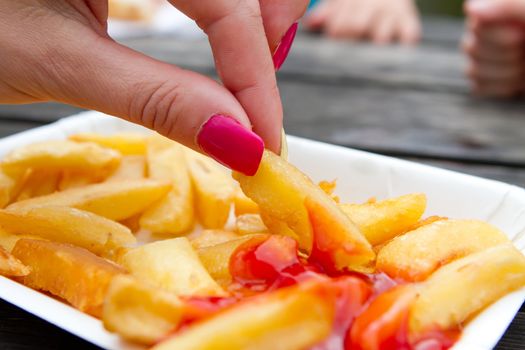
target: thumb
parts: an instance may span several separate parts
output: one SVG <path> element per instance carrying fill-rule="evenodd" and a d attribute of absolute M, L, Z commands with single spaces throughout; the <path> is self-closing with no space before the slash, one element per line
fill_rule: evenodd
<path fill-rule="evenodd" d="M 482 21 L 516 21 L 525 22 L 525 0 L 469 0 L 465 6 L 465 11 L 469 17 Z"/>
<path fill-rule="evenodd" d="M 264 148 L 264 143 L 260 137 L 251 131 L 251 125 L 247 115 L 235 97 L 226 89 L 211 79 L 189 71 L 153 59 L 114 42 L 110 39 L 97 36 L 90 40 L 85 38 L 65 47 L 54 63 L 54 67 L 61 67 L 61 73 L 51 78 L 57 83 L 51 94 L 52 99 L 117 116 L 145 126 L 185 145 L 208 154 L 226 166 L 252 176 L 257 170 Z"/>

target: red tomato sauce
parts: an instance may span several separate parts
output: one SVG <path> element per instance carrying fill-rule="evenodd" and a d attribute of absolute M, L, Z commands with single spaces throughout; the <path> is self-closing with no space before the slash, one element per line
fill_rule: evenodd
<path fill-rule="evenodd" d="M 458 338 L 459 331 L 448 332 L 438 331 L 427 333 L 416 342 L 410 342 L 408 338 L 408 308 L 412 299 L 409 290 L 382 273 L 366 275 L 352 272 L 342 273 L 326 268 L 326 261 L 315 261 L 316 255 L 307 260 L 299 256 L 296 240 L 282 236 L 270 236 L 269 238 L 255 239 L 242 244 L 232 256 L 230 262 L 230 270 L 236 290 L 245 295 L 277 289 L 299 283 L 313 278 L 326 279 L 336 293 L 334 328 L 331 335 L 321 343 L 311 348 L 311 350 L 442 350 L 450 348 Z"/>
<path fill-rule="evenodd" d="M 194 323 L 205 319 L 242 301 L 261 293 L 293 285 L 312 279 L 318 279 L 335 298 L 335 312 L 332 333 L 324 340 L 309 350 L 445 350 L 450 348 L 460 336 L 459 330 L 449 331 L 433 331 L 419 337 L 417 341 L 410 341 L 408 335 L 408 309 L 415 294 L 410 288 L 392 279 L 383 273 L 371 274 L 362 274 L 353 272 L 337 273 L 324 269 L 325 262 L 320 263 L 311 258 L 307 260 L 299 255 L 297 241 L 287 237 L 274 235 L 266 238 L 255 238 L 239 246 L 231 256 L 229 268 L 233 281 L 230 291 L 232 297 L 191 297 L 183 298 L 187 307 L 183 319 L 171 335 L 184 329 Z"/>

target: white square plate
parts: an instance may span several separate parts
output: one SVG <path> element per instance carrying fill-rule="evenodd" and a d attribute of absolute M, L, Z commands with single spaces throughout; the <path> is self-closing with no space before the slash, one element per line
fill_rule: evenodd
<path fill-rule="evenodd" d="M 438 215 L 456 218 L 473 218 L 487 221 L 504 231 L 521 251 L 525 253 L 525 190 L 515 186 L 396 159 L 294 137 L 288 137 L 290 161 L 315 180 L 336 178 L 338 184 L 337 193 L 343 201 L 363 201 L 373 196 L 379 199 L 414 192 L 423 192 L 427 194 L 428 204 L 426 215 Z M 100 321 L 44 294 L 34 291 L 6 278 L 0 276 L 0 298 L 5 300 L 53 324 L 86 340 L 106 349 L 143 349 L 122 341 L 118 337 L 104 330 Z M 83 132 L 112 133 L 126 131 L 147 131 L 139 126 L 95 112 L 86 112 L 59 121 L 53 124 L 24 132 L 0 140 L 0 157 L 14 148 L 39 141 L 64 138 L 73 133 Z M 503 334 L 525 299 L 525 287 L 499 300 L 471 321 L 464 330 L 460 340 L 452 349 L 459 350 L 492 349 Z"/>

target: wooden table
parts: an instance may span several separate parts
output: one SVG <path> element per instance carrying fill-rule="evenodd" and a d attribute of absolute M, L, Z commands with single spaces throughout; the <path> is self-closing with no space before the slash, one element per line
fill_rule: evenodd
<path fill-rule="evenodd" d="M 329 41 L 318 36 L 300 35 L 288 60 L 279 74 L 279 83 L 285 109 L 285 129 L 291 134 L 408 159 L 503 181 L 525 187 L 525 104 L 519 101 L 501 102 L 474 98 L 469 93 L 469 86 L 463 75 L 465 60 L 457 48 L 463 27 L 459 21 L 427 18 L 424 22 L 425 31 L 423 43 L 418 48 L 384 47 Z M 0 302 L 0 349 L 56 349 L 61 348 L 90 349 L 92 346 L 4 302 Z M 186 42 L 170 37 L 153 38 L 146 37 L 124 40 L 125 44 L 163 60 L 213 76 L 213 62 L 206 41 Z M 55 104 L 42 104 L 29 106 L 0 106 L 0 137 L 44 124 L 77 112 L 76 108 Z M 522 308 L 496 349 L 525 349 L 525 307 Z"/>

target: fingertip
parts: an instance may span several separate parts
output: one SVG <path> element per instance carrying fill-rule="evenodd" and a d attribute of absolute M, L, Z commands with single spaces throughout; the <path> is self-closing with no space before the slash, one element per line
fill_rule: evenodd
<path fill-rule="evenodd" d="M 265 147 L 275 153 L 279 155 L 281 149 L 282 127 L 282 119 L 280 120 L 272 120 L 270 124 L 269 121 L 263 122 L 263 124 L 255 126 L 253 130 L 264 140 Z"/>
<path fill-rule="evenodd" d="M 471 16 L 481 17 L 481 18 L 485 17 L 490 14 L 491 11 L 493 6 L 493 2 L 489 0 L 470 0 L 465 2 L 464 7 L 466 13 Z"/>

